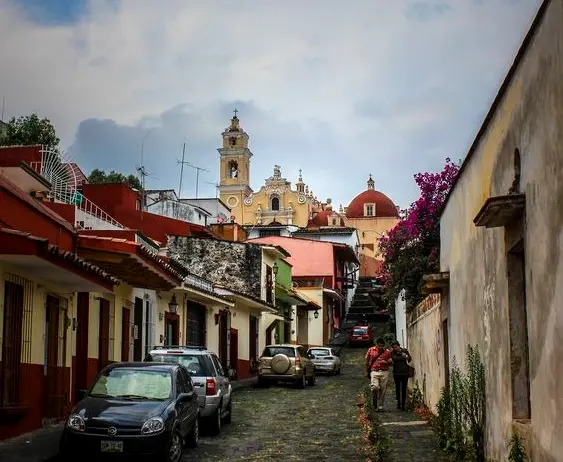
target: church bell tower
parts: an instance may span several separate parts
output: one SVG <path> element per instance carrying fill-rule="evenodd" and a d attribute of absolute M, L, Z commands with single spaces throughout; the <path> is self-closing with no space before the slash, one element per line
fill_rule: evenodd
<path fill-rule="evenodd" d="M 250 195 L 253 191 L 250 187 L 250 159 L 253 155 L 248 147 L 249 135 L 240 127 L 240 122 L 237 116 L 238 111 L 235 109 L 229 125 L 222 134 L 222 147 L 218 149 L 220 156 L 220 179 L 219 188 L 220 198 L 231 210 L 233 215 L 240 224 L 245 224 L 239 221 L 242 217 L 243 203 L 244 199 Z"/>

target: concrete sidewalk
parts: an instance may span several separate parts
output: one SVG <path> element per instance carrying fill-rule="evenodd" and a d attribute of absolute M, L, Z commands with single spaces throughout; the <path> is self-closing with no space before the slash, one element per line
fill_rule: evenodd
<path fill-rule="evenodd" d="M 63 429 L 64 424 L 61 424 L 41 429 L 4 441 L 0 442 L 0 462 L 55 462 L 57 459 L 59 440 Z M 257 382 L 257 378 L 254 377 L 231 382 L 233 390 L 254 386 Z"/>

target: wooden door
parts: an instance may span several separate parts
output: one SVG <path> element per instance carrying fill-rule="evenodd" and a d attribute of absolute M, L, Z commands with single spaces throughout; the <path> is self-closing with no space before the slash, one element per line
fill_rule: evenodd
<path fill-rule="evenodd" d="M 0 368 L 0 406 L 13 406 L 19 404 L 20 398 L 20 363 L 22 347 L 22 330 L 24 306 L 24 286 L 6 280 L 4 287 L 4 306 L 1 367 Z"/>
<path fill-rule="evenodd" d="M 88 362 L 88 347 L 89 315 L 89 293 L 83 292 L 78 293 L 77 302 L 76 353 L 75 387 L 75 398 L 77 391 L 87 389 L 89 385 L 88 382 L 87 368 Z"/>
<path fill-rule="evenodd" d="M 222 312 L 219 317 L 219 357 L 221 361 L 222 365 L 225 370 L 229 370 L 230 361 L 229 354 L 230 334 L 229 336 L 230 322 L 230 315 L 226 312 Z"/>
<path fill-rule="evenodd" d="M 131 326 L 131 310 L 126 307 L 122 307 L 122 317 L 121 336 L 122 340 L 121 349 L 121 361 L 129 361 L 130 346 Z"/>
<path fill-rule="evenodd" d="M 99 371 L 109 364 L 109 360 L 110 314 L 110 305 L 109 300 L 100 297 L 99 326 L 99 335 L 98 358 L 98 367 Z"/>
<path fill-rule="evenodd" d="M 257 357 L 258 335 L 258 319 L 254 316 L 250 315 L 249 320 L 249 361 L 256 361 Z M 276 321 L 273 326 L 278 325 Z M 270 335 L 271 338 L 271 332 Z"/>

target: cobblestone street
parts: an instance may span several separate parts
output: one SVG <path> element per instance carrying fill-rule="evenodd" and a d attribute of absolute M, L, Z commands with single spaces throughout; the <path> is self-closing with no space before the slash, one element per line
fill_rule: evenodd
<path fill-rule="evenodd" d="M 285 385 L 276 385 L 265 389 L 251 388 L 237 391 L 234 398 L 233 416 L 232 423 L 223 427 L 222 433 L 216 438 L 202 437 L 198 450 L 186 450 L 183 461 L 198 461 L 315 461 L 362 460 L 358 452 L 360 429 L 357 419 L 356 395 L 365 382 L 361 372 L 364 350 L 347 350 L 340 376 L 318 376 L 316 385 L 301 390 Z"/>
<path fill-rule="evenodd" d="M 361 461 L 366 460 L 358 453 L 360 429 L 357 419 L 357 393 L 367 384 L 362 372 L 365 349 L 346 349 L 343 355 L 343 367 L 341 376 L 317 376 L 317 385 L 300 390 L 286 385 L 278 385 L 263 389 L 249 388 L 237 391 L 234 398 L 234 408 L 232 424 L 224 426 L 220 435 L 216 437 L 202 437 L 198 449 L 185 451 L 183 461 L 222 461 Z M 445 460 L 436 446 L 434 436 L 428 425 L 409 412 L 403 412 L 395 410 L 394 388 L 391 380 L 387 393 L 385 412 L 378 414 L 389 440 L 389 453 L 386 459 L 391 462 L 416 462 Z"/>

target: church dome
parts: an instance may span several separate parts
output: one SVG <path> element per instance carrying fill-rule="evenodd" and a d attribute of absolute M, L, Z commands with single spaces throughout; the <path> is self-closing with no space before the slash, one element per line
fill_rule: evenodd
<path fill-rule="evenodd" d="M 370 175 L 368 182 L 368 189 L 357 195 L 350 203 L 346 210 L 346 218 L 380 218 L 385 217 L 394 218 L 398 218 L 399 214 L 396 206 L 390 198 L 383 193 L 374 189 L 374 182 Z"/>
<path fill-rule="evenodd" d="M 309 219 L 308 228 L 315 227 L 340 226 L 345 226 L 344 220 L 342 219 L 340 215 L 336 213 L 331 210 L 322 210 L 313 214 L 311 221 Z"/>

